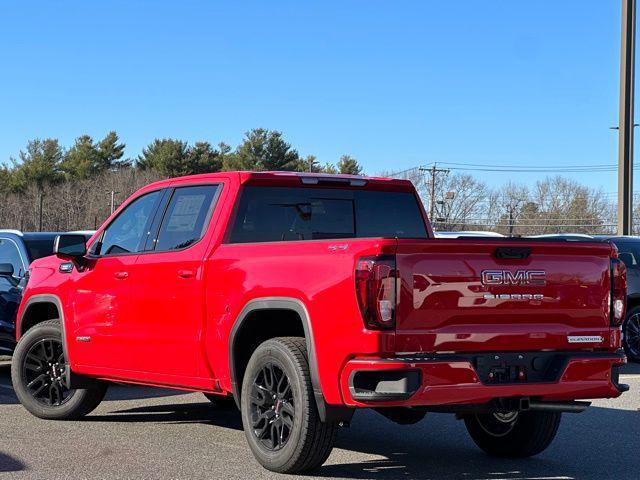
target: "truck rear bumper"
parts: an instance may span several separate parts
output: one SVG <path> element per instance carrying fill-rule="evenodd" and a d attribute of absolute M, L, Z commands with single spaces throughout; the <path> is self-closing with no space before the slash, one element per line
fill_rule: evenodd
<path fill-rule="evenodd" d="M 618 368 L 627 361 L 622 352 L 611 353 L 589 352 L 525 352 L 521 354 L 509 352 L 487 354 L 442 355 L 378 358 L 355 358 L 347 363 L 342 372 L 340 382 L 344 404 L 354 407 L 466 405 L 486 403 L 498 398 L 532 397 L 542 401 L 568 401 L 580 399 L 610 398 L 619 396 L 627 387 L 618 383 Z M 548 359 L 543 362 L 540 357 Z"/>

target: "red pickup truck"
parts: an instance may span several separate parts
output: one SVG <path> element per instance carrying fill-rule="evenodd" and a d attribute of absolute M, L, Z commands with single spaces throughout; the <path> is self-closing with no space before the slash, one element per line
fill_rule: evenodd
<path fill-rule="evenodd" d="M 103 398 L 109 380 L 202 392 L 218 406 L 233 403 L 240 409 L 248 443 L 259 463 L 277 472 L 301 472 L 320 466 L 331 452 L 338 426 L 348 424 L 356 408 L 371 408 L 399 424 L 421 421 L 426 412 L 451 412 L 463 419 L 474 442 L 491 455 L 527 457 L 543 451 L 555 437 L 562 413 L 583 411 L 588 404 L 581 399 L 617 397 L 628 387 L 619 383 L 618 368 L 626 361 L 620 346 L 627 276 L 612 244 L 522 239 L 435 239 L 416 191 L 408 181 L 376 178 L 269 172 L 230 172 L 170 179 L 144 187 L 123 204 L 86 244 L 83 236 L 62 235 L 56 240 L 56 255 L 34 262 L 18 314 L 17 345 L 11 368 L 17 398 L 32 414 L 49 419 L 76 419 L 92 411 Z"/>

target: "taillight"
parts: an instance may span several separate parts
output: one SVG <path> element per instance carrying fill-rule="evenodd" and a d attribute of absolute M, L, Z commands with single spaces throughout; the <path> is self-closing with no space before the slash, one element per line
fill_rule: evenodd
<path fill-rule="evenodd" d="M 366 257 L 358 259 L 355 272 L 356 292 L 362 316 L 366 327 L 370 329 L 391 329 L 395 327 L 396 292 L 396 282 L 397 278 L 395 262 L 395 256 L 379 256 L 377 257 Z"/>
<path fill-rule="evenodd" d="M 621 325 L 624 319 L 626 307 L 627 284 L 626 277 L 626 269 L 623 262 L 617 258 L 611 258 L 611 296 L 610 313 L 612 326 L 617 326 Z"/>

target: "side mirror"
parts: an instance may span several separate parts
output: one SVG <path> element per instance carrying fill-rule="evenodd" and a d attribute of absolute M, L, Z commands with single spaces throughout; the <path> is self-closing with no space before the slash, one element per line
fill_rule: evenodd
<path fill-rule="evenodd" d="M 86 255 L 86 239 L 84 235 L 76 234 L 63 234 L 57 236 L 54 243 L 54 254 L 60 257 L 68 259 L 75 259 L 83 257 Z"/>
<path fill-rule="evenodd" d="M 0 263 L 0 277 L 12 277 L 14 272 L 14 269 L 12 264 L 8 263 Z"/>

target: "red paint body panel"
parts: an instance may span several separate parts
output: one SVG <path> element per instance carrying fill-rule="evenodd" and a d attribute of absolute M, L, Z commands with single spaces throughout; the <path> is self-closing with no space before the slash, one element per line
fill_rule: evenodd
<path fill-rule="evenodd" d="M 409 399 L 384 405 L 441 405 L 485 402 L 501 396 L 537 396 L 544 399 L 567 400 L 620 395 L 610 379 L 611 368 L 622 360 L 612 354 L 620 348 L 620 329 L 609 327 L 610 257 L 615 254 L 608 244 L 507 241 L 435 240 L 420 204 L 429 239 L 405 240 L 375 238 L 234 244 L 224 243 L 242 184 L 301 187 L 300 174 L 241 172 L 201 175 L 169 180 L 146 186 L 125 202 L 93 237 L 89 246 L 130 201 L 151 190 L 186 185 L 218 184 L 222 186 L 212 217 L 201 240 L 186 249 L 168 252 L 149 252 L 87 259 L 86 268 L 67 274 L 57 272 L 62 259 L 50 257 L 36 261 L 17 317 L 21 318 L 27 303 L 41 294 L 58 296 L 63 312 L 67 355 L 73 371 L 98 378 L 213 392 L 232 392 L 229 346 L 230 336 L 236 320 L 249 301 L 267 297 L 288 297 L 303 303 L 309 317 L 317 363 L 317 375 L 324 400 L 330 405 L 372 406 L 350 398 L 348 378 L 355 369 L 373 370 L 419 368 L 423 374 L 423 387 Z M 406 362 L 382 360 L 406 352 L 552 351 L 612 352 L 611 358 L 571 360 L 559 382 L 551 384 L 482 385 L 469 361 L 423 362 L 409 367 Z M 354 271 L 359 257 L 395 256 L 398 285 L 396 329 L 381 332 L 365 328 L 355 291 Z M 489 286 L 481 284 L 481 271 L 489 269 L 513 270 L 524 269 L 546 270 L 546 286 Z M 369 178 L 365 189 L 416 192 L 407 181 Z M 531 255 L 525 260 L 499 260 L 492 254 L 497 247 L 531 247 Z M 486 300 L 483 295 L 508 293 L 544 295 L 542 300 Z M 603 337 L 597 344 L 567 343 L 571 335 Z"/>
<path fill-rule="evenodd" d="M 535 350 L 562 350 L 585 348 L 580 344 L 569 344 L 566 339 L 571 335 L 601 335 L 609 345 L 609 294 L 611 287 L 609 268 L 612 249 L 609 244 L 536 242 L 527 245 L 532 253 L 525 259 L 498 259 L 493 254 L 497 247 L 523 247 L 523 241 L 501 241 L 431 240 L 423 243 L 400 241 L 397 254 L 397 264 L 401 277 L 401 293 L 398 307 L 397 348 L 402 352 Z M 485 285 L 481 283 L 481 272 L 485 270 L 520 271 L 532 269 L 546 271 L 546 285 Z M 517 300 L 485 299 L 484 294 L 542 294 L 543 300 Z"/>
<path fill-rule="evenodd" d="M 354 399 L 349 389 L 349 378 L 354 371 L 386 370 L 420 370 L 422 374 L 422 383 L 419 390 L 408 400 L 382 403 L 386 406 L 424 406 L 482 404 L 496 398 L 536 397 L 544 401 L 570 401 L 580 399 L 605 398 L 616 397 L 621 394 L 611 381 L 612 367 L 626 363 L 618 356 L 613 355 L 609 358 L 571 360 L 562 375 L 560 381 L 553 383 L 526 383 L 511 385 L 486 385 L 480 381 L 472 365 L 468 361 L 431 362 L 427 361 L 421 362 L 392 361 L 385 359 L 354 359 L 347 364 L 342 372 L 340 383 L 344 400 L 347 405 L 355 407 L 380 407 L 381 402 L 368 402 Z"/>

